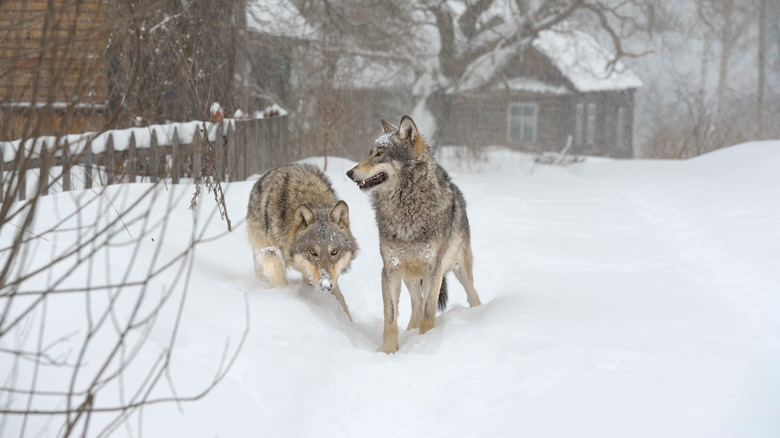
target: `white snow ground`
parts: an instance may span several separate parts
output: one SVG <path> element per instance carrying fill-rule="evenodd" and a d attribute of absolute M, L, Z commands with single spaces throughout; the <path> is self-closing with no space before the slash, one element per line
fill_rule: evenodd
<path fill-rule="evenodd" d="M 354 163 L 330 157 L 328 171 L 338 195 L 349 203 L 352 228 L 362 250 L 340 283 L 355 322 L 349 323 L 334 298 L 304 287 L 296 274 L 288 288 L 270 291 L 253 279 L 252 258 L 242 222 L 252 181 L 228 184 L 226 197 L 235 231 L 198 247 L 170 370 L 178 394 L 192 394 L 209 382 L 219 365 L 227 341 L 232 352 L 250 318 L 247 340 L 227 378 L 203 399 L 182 405 L 162 404 L 146 408 L 115 434 L 148 437 L 433 436 L 780 437 L 780 170 L 780 141 L 739 145 L 688 161 L 624 161 L 593 159 L 567 167 L 536 166 L 528 156 L 492 149 L 486 161 L 457 166 L 452 156 L 443 159 L 467 199 L 475 263 L 475 279 L 483 306 L 469 310 L 462 287 L 450 277 L 450 305 L 429 334 L 402 333 L 397 355 L 379 354 L 382 326 L 377 230 L 368 200 L 343 173 Z M 139 260 L 150 260 L 156 244 L 168 246 L 161 257 L 187 246 L 191 233 L 190 186 L 168 187 L 152 215 L 163 215 L 168 198 L 174 201 L 169 234 L 141 246 Z M 56 338 L 84 320 L 84 297 L 50 298 L 46 338 Z M 46 197 L 35 230 L 73 209 L 72 193 Z M 150 357 L 166 347 L 174 320 L 160 317 L 141 353 Z M 56 240 L 32 244 L 33 263 L 43 263 L 76 237 L 63 232 Z M 140 184 L 107 190 L 116 206 L 127 204 L 150 185 Z M 59 426 L 31 416 L 26 425 L 27 435 L 56 436 Z M 110 262 L 98 261 L 95 270 L 102 277 L 104 263 L 121 272 L 132 248 L 113 247 Z M 20 331 L 3 339 L 1 347 L 35 346 L 38 337 Z M 19 436 L 22 418 L 7 416 L 1 436 Z M 28 387 L 32 369 L 22 361 L 13 372 L 16 383 Z M 155 279 L 150 290 L 161 289 L 175 281 L 173 273 Z M 83 287 L 86 273 L 77 270 L 66 282 L 70 287 Z M 217 219 L 207 226 L 206 235 L 222 235 L 226 225 Z M 403 291 L 400 326 L 405 327 L 409 314 L 408 295 Z M 57 384 L 59 375 L 38 375 L 39 388 Z M 13 359 L 0 354 L 0 370 L 12 369 Z M 60 357 L 73 357 L 75 347 L 60 346 Z M 7 245 L 11 230 L 0 231 L 0 244 Z M 28 400 L 18 397 L 9 405 L 23 408 Z M 131 233 L 140 234 L 138 223 L 128 225 Z M 47 407 L 39 396 L 32 406 Z M 203 213 L 214 203 L 203 199 Z M 5 386 L 10 380 L 2 370 L 0 378 Z M 99 431 L 100 415 L 91 426 Z"/>

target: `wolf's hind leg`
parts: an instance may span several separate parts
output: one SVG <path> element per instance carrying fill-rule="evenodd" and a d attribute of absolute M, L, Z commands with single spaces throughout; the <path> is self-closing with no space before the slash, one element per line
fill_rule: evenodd
<path fill-rule="evenodd" d="M 268 279 L 270 288 L 283 287 L 287 285 L 287 281 L 285 273 L 286 269 L 284 261 L 280 250 L 275 247 L 267 247 L 259 250 L 259 254 L 262 261 L 262 268 L 264 277 Z"/>
<path fill-rule="evenodd" d="M 473 256 L 471 250 L 470 245 L 466 244 L 458 256 L 457 265 L 454 270 L 456 277 L 463 286 L 467 294 L 467 300 L 470 307 L 474 307 L 482 305 L 477 292 L 474 287 L 473 278 Z"/>
<path fill-rule="evenodd" d="M 433 271 L 426 274 L 423 280 L 423 303 L 422 316 L 420 326 L 420 334 L 424 334 L 435 326 L 436 314 L 436 310 L 438 306 L 438 301 L 444 274 L 438 265 Z"/>
<path fill-rule="evenodd" d="M 404 283 L 409 293 L 411 300 L 411 316 L 406 330 L 412 330 L 420 327 L 420 323 L 422 310 L 422 284 L 420 280 L 412 280 L 404 279 Z"/>

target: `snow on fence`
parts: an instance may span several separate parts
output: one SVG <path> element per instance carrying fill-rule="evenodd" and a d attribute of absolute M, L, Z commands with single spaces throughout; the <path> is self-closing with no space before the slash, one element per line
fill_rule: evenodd
<path fill-rule="evenodd" d="M 31 194 L 27 189 L 28 171 L 37 169 L 37 176 L 47 179 L 34 185 L 45 195 L 55 186 L 66 192 L 75 189 L 72 178 L 74 168 L 83 169 L 84 179 L 79 188 L 91 188 L 93 184 L 108 185 L 126 182 L 133 183 L 142 180 L 154 182 L 167 177 L 173 185 L 179 183 L 182 177 L 195 177 L 201 167 L 204 153 L 214 153 L 214 164 L 221 181 L 238 181 L 299 158 L 292 155 L 288 146 L 287 119 L 284 115 L 270 118 L 239 120 L 230 119 L 216 123 L 195 121 L 109 131 L 98 134 L 93 133 L 30 139 L 26 141 L 0 142 L 1 155 L 0 164 L 0 202 L 14 182 L 18 184 L 18 197 L 21 201 Z M 58 184 L 50 184 L 49 178 L 58 178 Z M 17 154 L 22 146 L 25 154 Z"/>

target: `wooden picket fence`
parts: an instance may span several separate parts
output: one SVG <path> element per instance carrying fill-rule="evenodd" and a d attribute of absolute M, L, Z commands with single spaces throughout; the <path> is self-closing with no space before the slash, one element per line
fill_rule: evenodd
<path fill-rule="evenodd" d="M 83 188 L 91 188 L 96 180 L 103 185 L 122 183 L 134 183 L 143 178 L 153 183 L 165 178 L 177 185 L 183 177 L 196 177 L 205 159 L 213 159 L 213 164 L 220 181 L 243 181 L 251 175 L 261 173 L 288 162 L 299 159 L 288 146 L 287 116 L 280 116 L 265 119 L 238 120 L 214 125 L 215 131 L 212 141 L 203 130 L 204 124 L 190 125 L 195 131 L 190 135 L 181 135 L 176 127 L 169 141 L 159 142 L 156 130 L 151 130 L 149 144 L 138 145 L 134 132 L 130 134 L 128 144 L 117 146 L 113 133 L 109 132 L 102 151 L 98 153 L 93 152 L 92 138 L 88 138 L 82 150 L 74 153 L 66 139 L 57 142 L 57 146 L 42 144 L 37 154 L 31 154 L 6 162 L 4 157 L 0 158 L 0 202 L 4 199 L 8 177 L 17 178 L 19 187 L 18 200 L 24 200 L 27 195 L 27 170 L 40 169 L 39 178 L 47 179 L 38 183 L 40 195 L 48 195 L 50 168 L 57 166 L 62 166 L 61 183 L 62 192 L 74 189 L 71 172 L 74 167 L 82 167 L 85 175 Z M 188 143 L 183 143 L 180 138 L 193 139 Z"/>

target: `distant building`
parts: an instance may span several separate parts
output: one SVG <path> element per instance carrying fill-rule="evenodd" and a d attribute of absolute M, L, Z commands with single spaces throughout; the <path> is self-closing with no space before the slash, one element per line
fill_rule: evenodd
<path fill-rule="evenodd" d="M 440 128 L 440 141 L 444 144 L 501 145 L 527 151 L 561 151 L 571 136 L 571 153 L 626 158 L 633 157 L 632 137 L 633 131 L 634 93 L 642 82 L 619 61 L 610 64 L 612 56 L 584 31 L 541 31 L 528 50 L 521 54 L 509 49 L 500 49 L 479 58 L 469 66 L 458 85 L 449 89 L 435 103 L 451 116 Z"/>
<path fill-rule="evenodd" d="M 69 107 L 69 125 L 72 132 L 93 129 L 105 108 L 108 96 L 108 72 L 104 56 L 108 35 L 105 1 L 101 0 L 85 0 L 77 2 L 58 2 L 57 14 L 50 13 L 48 0 L 0 0 L 0 120 L 3 125 L 0 131 L 0 139 L 19 138 L 25 125 L 31 121 L 37 133 L 54 134 Z"/>

